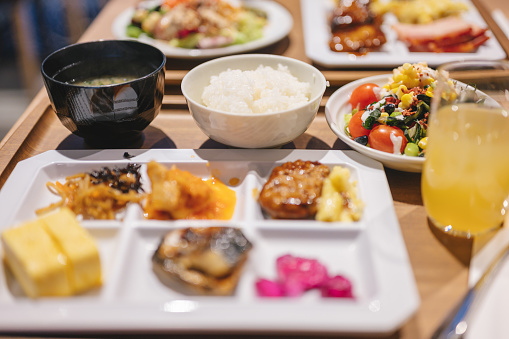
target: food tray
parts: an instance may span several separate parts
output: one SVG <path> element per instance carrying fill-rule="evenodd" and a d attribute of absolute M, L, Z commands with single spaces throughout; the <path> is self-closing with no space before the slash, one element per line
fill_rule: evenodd
<path fill-rule="evenodd" d="M 359 56 L 349 53 L 334 52 L 329 49 L 330 31 L 328 17 L 335 4 L 334 0 L 300 0 L 306 55 L 317 64 L 327 67 L 336 67 L 353 66 L 361 68 L 374 67 L 395 67 L 406 63 L 427 62 L 429 66 L 436 67 L 445 62 L 482 59 L 491 60 L 498 60 L 506 58 L 506 53 L 492 32 L 488 31 L 489 40 L 476 51 L 469 53 L 440 53 L 410 52 L 403 42 L 399 41 L 396 34 L 390 26 L 398 21 L 393 14 L 386 14 L 381 28 L 388 40 L 382 47 L 380 51 L 372 52 Z M 461 16 L 464 20 L 484 28 L 488 26 L 474 4 L 468 0 L 457 0 L 466 4 L 470 9 Z"/>
<path fill-rule="evenodd" d="M 155 160 L 167 166 L 174 165 L 204 179 L 213 175 L 235 190 L 237 197 L 236 209 L 231 221 L 188 220 L 166 221 L 144 220 L 139 206 L 129 206 L 122 221 L 83 220 L 82 224 L 95 237 L 100 252 L 104 283 L 101 288 L 82 295 L 66 298 L 46 298 L 35 300 L 24 297 L 18 284 L 4 267 L 0 272 L 0 327 L 4 331 L 38 331 L 85 332 L 89 331 L 208 332 L 221 331 L 238 332 L 387 333 L 397 330 L 418 308 L 419 298 L 396 216 L 389 187 L 381 164 L 354 151 L 280 150 L 139 150 L 127 150 L 132 159 L 124 158 L 126 150 L 48 151 L 19 163 L 0 192 L 1 229 L 35 218 L 35 210 L 59 199 L 48 191 L 45 185 L 48 181 L 64 181 L 66 176 L 107 166 L 122 166 L 129 162 L 143 164 Z M 235 294 L 229 297 L 191 296 L 182 295 L 163 285 L 152 270 L 151 257 L 161 238 L 169 229 L 191 226 L 231 226 L 241 228 L 253 246 Z M 257 203 L 256 196 L 274 166 L 298 159 L 318 161 L 330 166 L 341 165 L 349 168 L 358 188 L 360 198 L 366 203 L 364 213 L 360 222 L 342 223 L 321 223 L 309 220 L 286 221 L 265 219 Z M 355 299 L 326 299 L 311 291 L 299 298 L 261 298 L 256 295 L 254 284 L 258 277 L 275 279 L 275 262 L 277 257 L 286 254 L 315 258 L 324 263 L 331 274 L 342 274 L 352 281 Z"/>

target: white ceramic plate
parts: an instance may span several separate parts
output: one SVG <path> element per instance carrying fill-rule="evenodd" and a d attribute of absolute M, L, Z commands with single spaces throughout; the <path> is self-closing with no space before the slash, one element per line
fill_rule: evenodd
<path fill-rule="evenodd" d="M 262 38 L 243 44 L 227 46 L 228 47 L 205 49 L 191 49 L 179 48 L 170 46 L 168 42 L 154 39 L 145 35 L 140 36 L 137 40 L 150 44 L 160 49 L 166 56 L 175 58 L 190 59 L 209 58 L 226 55 L 242 53 L 262 48 L 272 44 L 284 38 L 291 30 L 293 26 L 293 19 L 290 13 L 281 5 L 275 2 L 266 0 L 246 0 L 242 2 L 247 6 L 259 9 L 267 13 L 268 19 L 267 25 L 264 28 Z M 135 9 L 130 7 L 117 16 L 112 25 L 112 31 L 116 38 L 121 39 L 134 39 L 126 35 L 126 29 L 130 22 Z"/>
<path fill-rule="evenodd" d="M 358 56 L 348 53 L 340 53 L 331 51 L 329 47 L 330 29 L 327 18 L 334 5 L 334 0 L 301 0 L 302 16 L 306 55 L 316 63 L 326 67 L 341 67 L 345 66 L 364 67 L 395 67 L 406 62 L 413 63 L 426 61 L 430 67 L 434 67 L 446 62 L 461 60 L 483 59 L 492 60 L 504 59 L 506 54 L 493 34 L 489 31 L 490 39 L 474 53 L 423 53 L 409 52 L 407 48 L 402 42 L 397 40 L 397 34 L 391 29 L 391 25 L 397 21 L 393 15 L 386 15 L 382 27 L 387 39 L 386 43 L 379 52 L 371 52 L 363 56 Z M 457 0 L 465 3 L 470 7 L 469 11 L 463 14 L 463 18 L 468 22 L 474 23 L 482 27 L 488 26 L 473 4 L 468 0 Z"/>
<path fill-rule="evenodd" d="M 468 330 L 465 337 L 466 339 L 487 338 L 503 338 L 507 337 L 507 324 L 504 315 L 507 311 L 507 305 L 509 302 L 509 293 L 507 289 L 509 282 L 509 261 L 506 260 L 492 278 L 494 279 L 486 286 L 486 290 L 480 296 L 472 311 L 468 320 Z"/>
<path fill-rule="evenodd" d="M 381 86 L 387 83 L 392 74 L 380 75 L 365 78 L 354 81 L 340 88 L 331 95 L 326 104 L 325 109 L 325 114 L 327 122 L 334 133 L 344 142 L 353 149 L 363 154 L 381 162 L 387 167 L 403 171 L 412 172 L 421 172 L 424 161 L 423 157 L 411 157 L 403 155 L 397 155 L 377 150 L 358 143 L 351 139 L 344 131 L 345 125 L 345 115 L 351 112 L 352 108 L 348 101 L 354 89 L 360 85 L 366 83 L 374 83 Z"/>
<path fill-rule="evenodd" d="M 133 162 L 144 165 L 152 159 L 169 166 L 174 165 L 207 179 L 212 174 L 228 184 L 233 177 L 239 179 L 238 184 L 230 187 L 237 192 L 237 205 L 232 221 L 168 221 L 144 220 L 138 205 L 128 208 L 124 221 L 83 221 L 82 225 L 90 231 L 99 246 L 104 282 L 102 288 L 77 297 L 33 300 L 24 297 L 17 283 L 4 268 L 0 270 L 0 326 L 4 332 L 21 331 L 96 331 L 201 332 L 211 333 L 218 331 L 312 333 L 389 333 L 398 329 L 419 307 L 419 298 L 412 271 L 393 206 L 390 190 L 381 164 L 354 151 L 278 150 L 127 150 L 135 158 L 123 159 L 124 150 L 100 151 L 50 151 L 21 162 L 16 167 L 0 192 L 0 230 L 36 217 L 33 210 L 59 199 L 45 188 L 46 181 L 65 180 L 65 176 L 106 166 L 118 166 Z M 178 227 L 220 225 L 240 227 L 254 246 L 251 252 L 235 294 L 230 297 L 199 297 L 182 295 L 163 285 L 151 269 L 151 257 L 161 238 L 168 230 Z M 328 166 L 339 165 L 347 166 L 358 183 L 359 194 L 366 207 L 361 221 L 352 223 L 323 223 L 307 220 L 288 221 L 264 219 L 253 193 L 259 191 L 274 166 L 298 159 L 320 161 Z M 266 299 L 257 297 L 254 285 L 259 276 L 274 280 L 276 257 L 289 253 L 300 256 L 317 258 L 326 265 L 331 273 L 345 275 L 353 282 L 355 299 L 325 299 L 310 291 L 301 298 Z"/>
<path fill-rule="evenodd" d="M 509 281 L 509 262 L 506 257 L 497 270 L 493 271 L 491 276 L 484 282 L 484 291 L 478 295 L 478 299 L 471 307 L 470 312 L 467 317 L 468 329 L 465 338 L 469 339 L 482 338 L 505 338 L 507 335 L 507 327 L 505 323 L 504 317 L 506 306 L 509 302 L 509 292 L 507 288 Z M 483 278 L 482 276 L 502 251 L 506 250 L 509 245 L 509 215 L 505 215 L 504 226 L 496 232 L 493 236 L 472 258 L 470 262 L 469 273 L 469 287 L 473 287 L 479 280 Z"/>

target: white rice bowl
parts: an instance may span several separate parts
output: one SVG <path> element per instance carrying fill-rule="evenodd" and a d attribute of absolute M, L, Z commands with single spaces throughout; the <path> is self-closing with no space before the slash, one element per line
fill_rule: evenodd
<path fill-rule="evenodd" d="M 288 57 L 264 54 L 242 54 L 213 59 L 197 66 L 187 73 L 181 83 L 182 92 L 187 102 L 189 110 L 197 125 L 209 138 L 226 145 L 241 148 L 271 148 L 287 144 L 305 132 L 314 119 L 319 108 L 326 86 L 325 77 L 318 69 L 307 63 Z"/>

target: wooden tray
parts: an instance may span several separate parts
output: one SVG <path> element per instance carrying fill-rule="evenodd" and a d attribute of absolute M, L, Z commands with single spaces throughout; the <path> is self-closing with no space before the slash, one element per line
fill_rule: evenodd
<path fill-rule="evenodd" d="M 408 250 L 422 302 L 420 310 L 401 330 L 398 337 L 408 338 L 429 337 L 432 331 L 466 291 L 469 261 L 474 250 L 472 240 L 452 239 L 429 227 L 420 195 L 420 174 L 385 169 L 387 175 L 396 212 Z M 18 162 L 48 150 L 90 149 L 81 138 L 73 135 L 60 123 L 51 107 L 46 91 L 42 89 L 0 144 L 0 188 Z M 160 114 L 144 132 L 144 141 L 139 147 L 143 149 L 156 148 L 175 148 L 190 149 L 227 147 L 207 138 L 196 125 L 189 112 L 180 90 L 180 82 L 187 71 L 203 61 L 176 60 L 168 59 L 167 66 L 165 96 Z M 391 72 L 391 69 L 327 69 L 319 67 L 331 85 L 327 90 L 316 118 L 306 133 L 284 147 L 299 149 L 349 149 L 328 127 L 324 114 L 324 107 L 328 98 L 338 87 L 357 79 Z M 294 28 L 288 37 L 277 43 L 257 52 L 279 54 L 310 62 L 305 56 L 299 0 L 279 0 L 294 16 Z M 137 1 L 111 0 L 87 31 L 80 41 L 112 38 L 109 27 L 116 14 Z M 488 11 L 479 0 L 472 0 L 507 54 L 509 54 L 509 41 L 491 17 Z"/>

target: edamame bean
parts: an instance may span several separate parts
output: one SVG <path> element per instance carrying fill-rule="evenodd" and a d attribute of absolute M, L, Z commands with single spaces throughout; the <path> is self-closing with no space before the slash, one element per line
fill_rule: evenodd
<path fill-rule="evenodd" d="M 419 152 L 419 147 L 414 143 L 407 143 L 406 148 L 405 146 L 404 154 L 408 156 L 418 156 Z"/>

